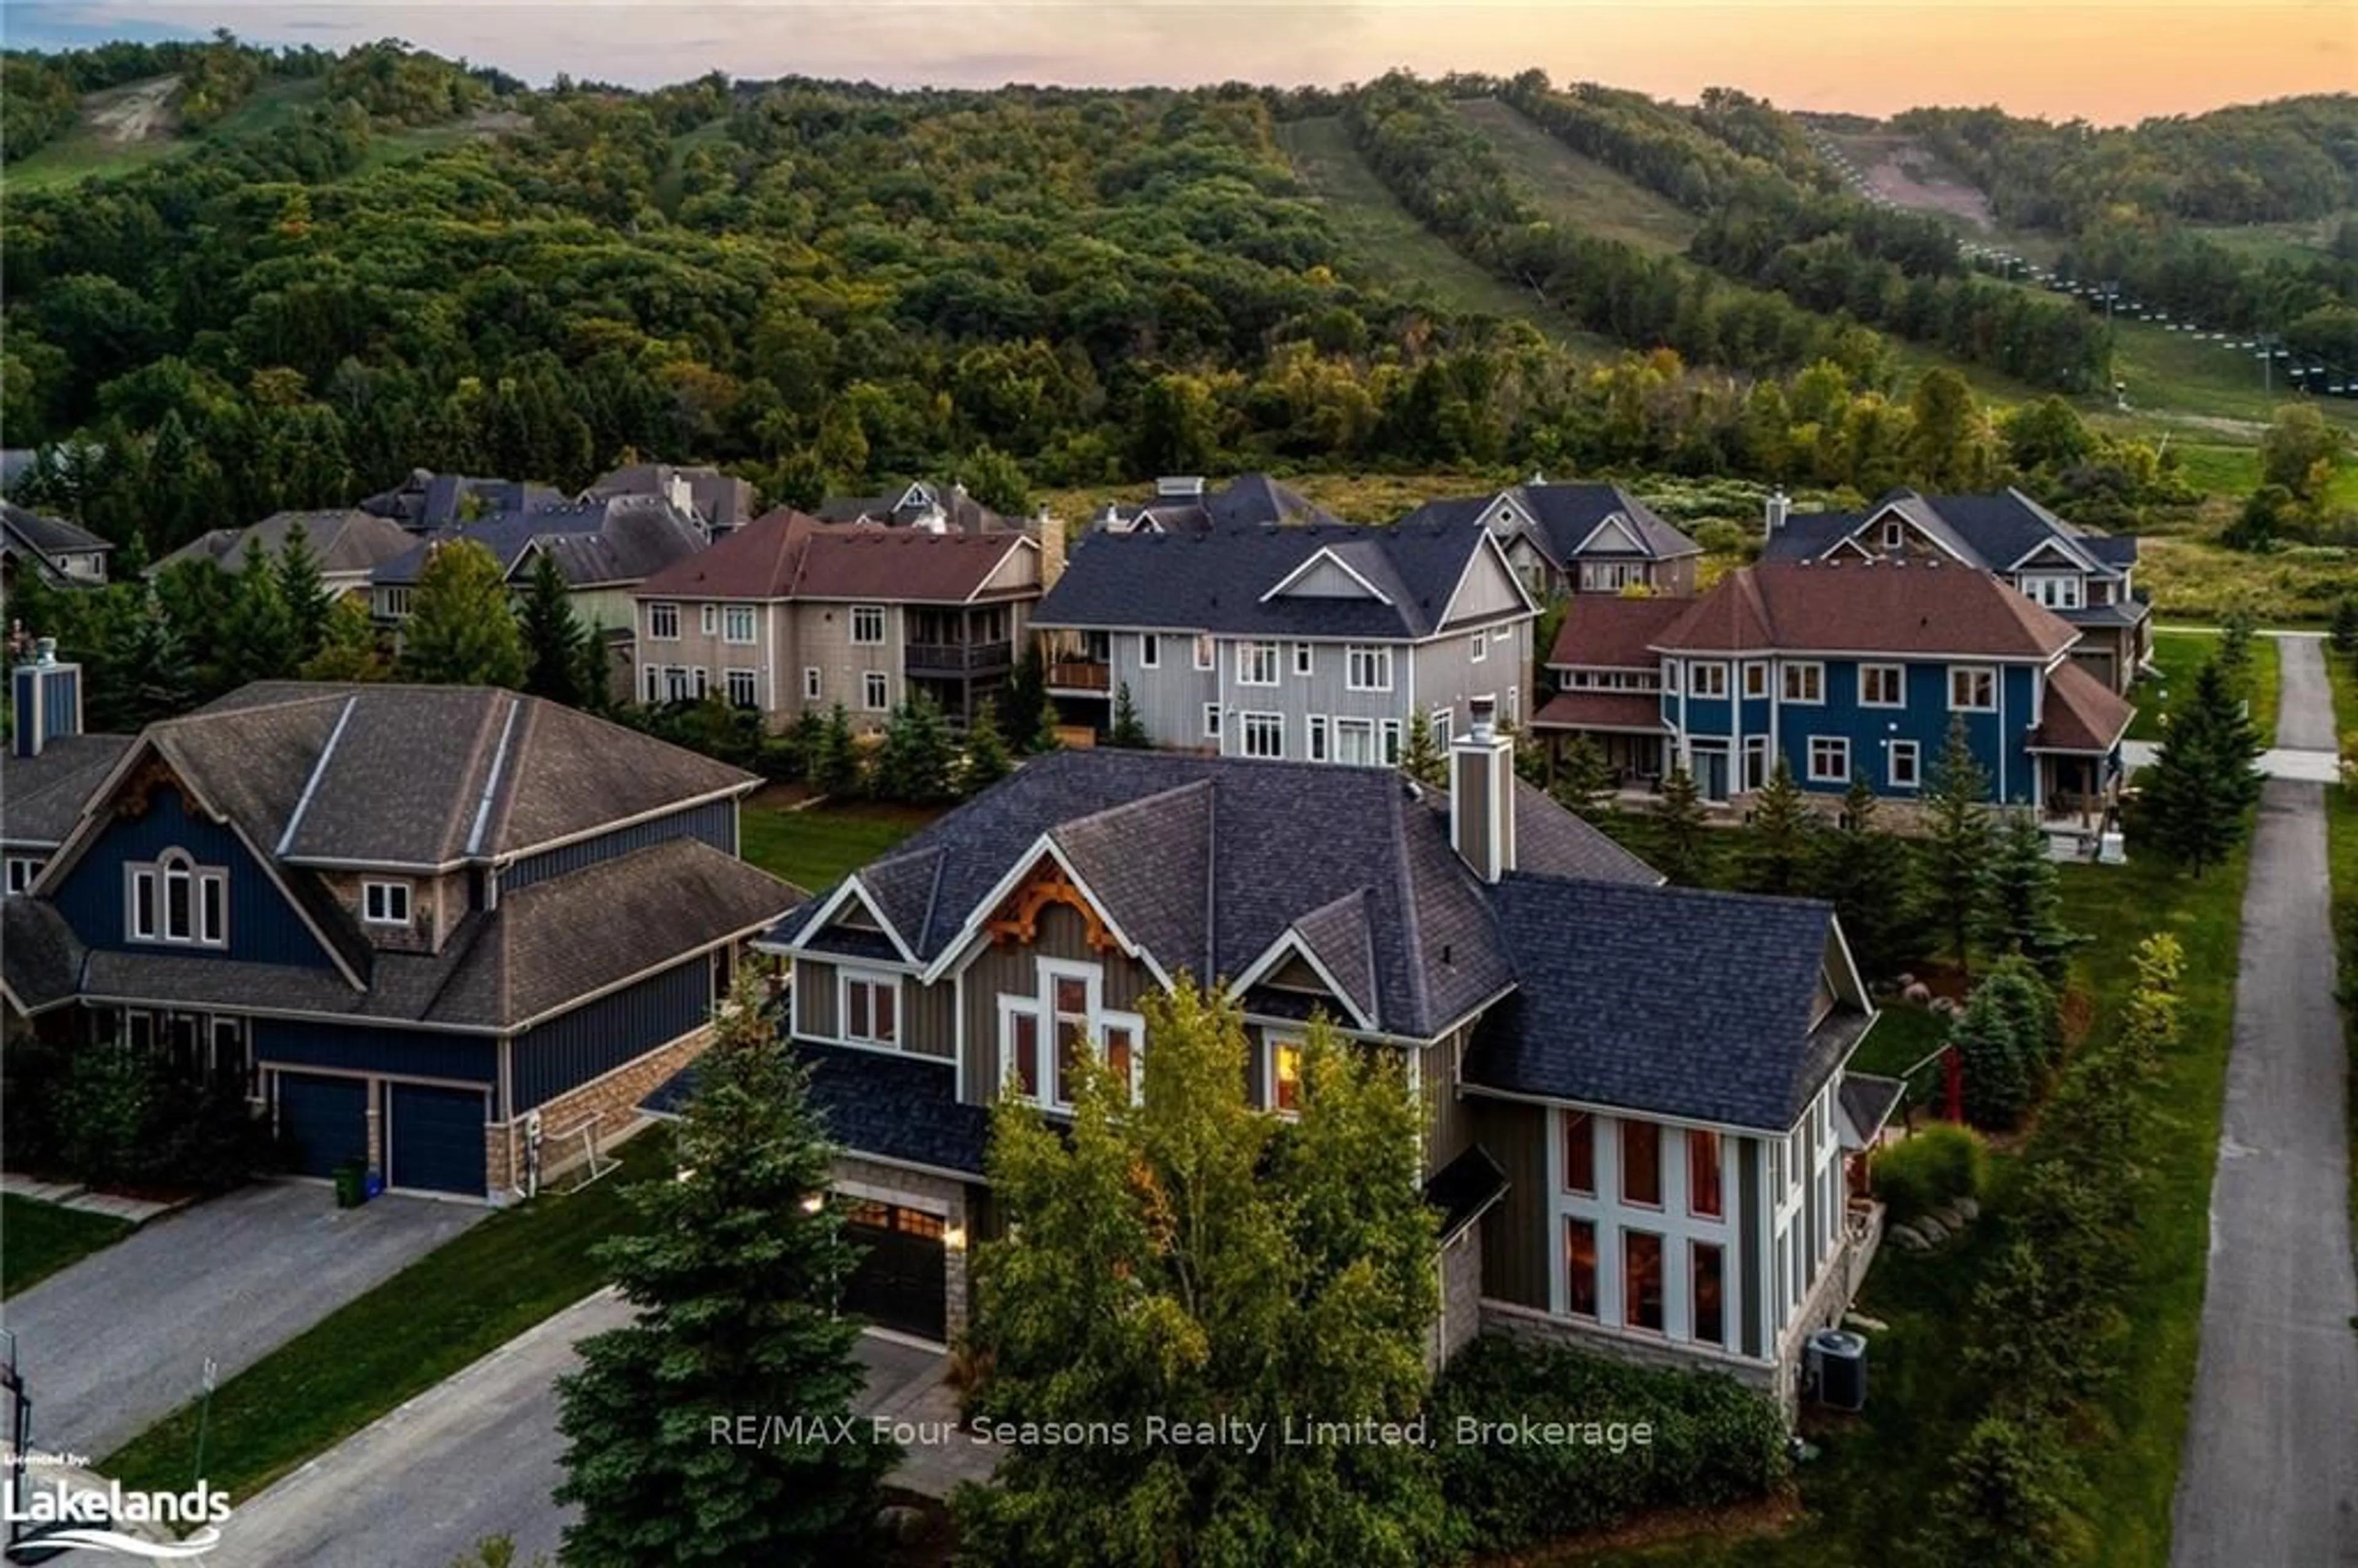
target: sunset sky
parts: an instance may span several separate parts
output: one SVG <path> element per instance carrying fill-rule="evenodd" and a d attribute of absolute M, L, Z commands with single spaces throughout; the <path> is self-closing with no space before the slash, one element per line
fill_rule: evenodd
<path fill-rule="evenodd" d="M 1536 63 L 1559 81 L 1594 80 L 1683 99 L 1714 83 L 1738 86 L 1791 107 L 1882 114 L 1920 103 L 1997 103 L 2019 113 L 2117 122 L 2301 92 L 2358 90 L 2358 10 L 2347 4 L 2019 3 L 1818 5 L 1779 0 L 1658 0 L 1652 4 L 1353 3 L 1243 5 L 871 0 L 866 4 L 645 0 L 633 5 L 303 0 L 197 5 L 165 0 L 12 4 L 4 22 L 11 46 L 57 48 L 121 37 L 186 36 L 225 25 L 251 41 L 341 47 L 389 35 L 544 81 L 557 71 L 645 87 L 719 70 L 752 79 L 790 72 L 914 85 L 990 86 L 1011 81 L 1098 84 L 1221 81 L 1334 83 L 1369 77 L 1391 66 L 1512 71 Z"/>

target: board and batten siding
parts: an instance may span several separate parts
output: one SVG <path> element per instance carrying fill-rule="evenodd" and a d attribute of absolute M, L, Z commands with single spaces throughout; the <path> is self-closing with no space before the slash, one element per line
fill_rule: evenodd
<path fill-rule="evenodd" d="M 1424 1176 L 1431 1177 L 1476 1141 L 1472 1106 L 1458 1095 L 1455 1084 L 1455 1062 L 1464 1030 L 1421 1049 L 1420 1079 L 1422 1112 Z"/>
<path fill-rule="evenodd" d="M 1503 1170 L 1508 1190 L 1482 1220 L 1483 1296 L 1545 1313 L 1551 1306 L 1551 1270 L 1554 1268 L 1559 1248 L 1548 1233 L 1550 1173 L 1547 1168 L 1546 1108 L 1533 1104 L 1479 1098 L 1469 1103 L 1475 1135 Z"/>
<path fill-rule="evenodd" d="M 489 1085 L 498 1080 L 497 1055 L 492 1036 L 276 1018 L 252 1020 L 253 1054 L 258 1066 L 315 1069 L 413 1078 L 433 1078 Z"/>
<path fill-rule="evenodd" d="M 1510 568 L 1487 548 L 1477 551 L 1440 623 L 1444 628 L 1476 624 L 1490 619 L 1509 614 L 1531 615 L 1530 608 Z"/>
<path fill-rule="evenodd" d="M 1217 670 L 1198 671 L 1193 667 L 1195 638 L 1189 632 L 1159 633 L 1158 664 L 1151 668 L 1143 664 L 1145 633 L 1123 632 L 1109 634 L 1111 679 L 1107 697 L 1109 723 L 1114 694 L 1126 683 L 1135 709 L 1153 745 L 1179 750 L 1206 750 L 1218 743 L 1204 732 L 1203 706 L 1219 700 L 1219 676 Z M 1223 654 L 1216 651 L 1216 663 Z"/>
<path fill-rule="evenodd" d="M 1418 644 L 1413 651 L 1415 707 L 1425 713 L 1446 706 L 1452 710 L 1451 736 L 1463 736 L 1470 720 L 1468 699 L 1479 696 L 1494 697 L 1501 721 L 1527 725 L 1531 712 L 1531 642 L 1533 621 L 1527 616 L 1516 621 L 1491 624 L 1485 632 L 1485 656 L 1476 662 L 1472 656 L 1472 631 L 1460 631 Z"/>
<path fill-rule="evenodd" d="M 884 615 L 884 639 L 878 644 L 855 644 L 851 640 L 853 601 L 797 601 L 789 608 L 791 657 L 782 648 L 782 684 L 788 694 L 781 703 L 795 716 L 806 711 L 826 715 L 839 700 L 856 730 L 882 729 L 890 713 L 868 708 L 865 699 L 865 675 L 872 670 L 885 675 L 888 704 L 896 706 L 907 697 L 904 660 L 907 635 L 905 605 L 880 600 L 860 602 L 880 604 Z M 812 665 L 822 670 L 822 694 L 817 701 L 803 698 L 803 671 Z"/>
<path fill-rule="evenodd" d="M 1036 959 L 1046 958 L 1098 966 L 1102 973 L 1099 1005 L 1107 1011 L 1136 1012 L 1141 998 L 1159 988 L 1143 964 L 1117 951 L 1098 953 L 1087 945 L 1086 923 L 1078 913 L 1065 904 L 1049 904 L 1039 913 L 1033 943 L 1026 946 L 994 942 L 972 960 L 962 975 L 965 1044 L 962 1075 L 966 1102 L 989 1105 L 995 1098 L 1001 1076 L 1000 1061 L 999 1000 L 1001 993 L 1032 997 L 1040 990 Z"/>
<path fill-rule="evenodd" d="M 957 1018 L 956 986 L 951 979 L 923 986 L 914 977 L 891 970 L 877 970 L 900 979 L 900 1047 L 907 1054 L 947 1060 L 955 1055 Z M 860 970 L 861 967 L 855 961 L 835 961 L 796 956 L 793 985 L 795 1033 L 799 1037 L 830 1044 L 840 1039 L 838 979 L 845 969 Z"/>
<path fill-rule="evenodd" d="M 712 966 L 708 955 L 700 955 L 537 1025 L 515 1037 L 511 1047 L 512 1115 L 521 1114 L 698 1028 L 711 1018 Z"/>
<path fill-rule="evenodd" d="M 658 816 L 520 859 L 501 872 L 501 891 L 509 892 L 641 849 L 682 838 L 697 838 L 732 856 L 737 853 L 738 803 L 733 796 Z"/>

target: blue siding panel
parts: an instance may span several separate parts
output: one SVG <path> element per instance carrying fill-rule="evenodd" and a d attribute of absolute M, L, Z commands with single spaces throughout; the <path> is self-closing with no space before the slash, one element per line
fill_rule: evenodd
<path fill-rule="evenodd" d="M 664 816 L 519 860 L 500 873 L 503 891 L 514 891 L 640 849 L 681 838 L 695 838 L 734 856 L 737 851 L 737 801 L 732 797 Z"/>
<path fill-rule="evenodd" d="M 498 1080 L 497 1055 L 494 1037 L 307 1021 L 255 1019 L 253 1025 L 254 1056 L 261 1064 L 320 1067 L 408 1077 L 440 1078 L 492 1085 Z"/>
<path fill-rule="evenodd" d="M 144 816 L 114 819 L 79 860 L 53 897 L 57 908 L 84 944 L 107 950 L 204 956 L 222 951 L 128 940 L 124 865 L 156 861 L 167 849 L 182 849 L 200 865 L 227 868 L 228 875 L 228 948 L 221 955 L 239 961 L 325 968 L 332 962 L 299 914 L 232 830 L 191 812 L 178 789 L 157 789 Z"/>
<path fill-rule="evenodd" d="M 534 1028 L 515 1039 L 512 1047 L 514 1111 L 519 1114 L 612 1070 L 702 1024 L 711 1014 L 709 958 L 700 956 Z"/>

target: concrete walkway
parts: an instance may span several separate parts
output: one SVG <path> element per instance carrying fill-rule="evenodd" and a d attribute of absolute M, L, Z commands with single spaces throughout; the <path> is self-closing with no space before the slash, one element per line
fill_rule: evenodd
<path fill-rule="evenodd" d="M 2199 1368 L 2174 1514 L 2171 1568 L 2346 1568 L 2358 1563 L 2358 1293 L 2350 1232 L 2344 1044 L 2333 994 L 2336 959 L 2330 928 L 2323 792 L 2320 784 L 2274 778 L 2265 787 L 2244 898 L 2232 1054 L 2210 1217 L 2211 1245 Z M 2331 719 L 2318 643 L 2286 637 L 2279 745 L 2331 733 Z"/>
<path fill-rule="evenodd" d="M 101 1192 L 74 1184 L 44 1181 L 16 1173 L 0 1173 L 0 1193 L 70 1209 L 126 1220 L 137 1226 L 187 1206 L 191 1199 L 157 1201 Z"/>

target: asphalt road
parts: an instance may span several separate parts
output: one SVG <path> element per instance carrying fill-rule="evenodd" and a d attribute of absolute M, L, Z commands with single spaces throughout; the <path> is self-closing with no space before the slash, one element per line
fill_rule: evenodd
<path fill-rule="evenodd" d="M 2280 653 L 2280 700 L 2276 744 L 2278 749 L 2333 752 L 2337 746 L 2331 694 L 2320 639 L 2313 637 L 2280 637 L 2276 640 Z"/>
<path fill-rule="evenodd" d="M 204 1568 L 442 1568 L 487 1536 L 505 1534 L 515 1541 L 519 1564 L 544 1552 L 554 1558 L 571 1510 L 557 1508 L 551 1494 L 561 1475 L 556 1379 L 576 1365 L 575 1342 L 628 1321 L 631 1311 L 611 1292 L 601 1292 L 569 1308 L 438 1385 L 234 1509 Z M 933 1417 L 942 1413 L 939 1355 L 870 1336 L 860 1341 L 870 1380 L 859 1409 Z M 965 1463 L 972 1450 L 952 1445 L 944 1456 Z"/>
<path fill-rule="evenodd" d="M 2174 1512 L 2171 1568 L 2339 1568 L 2358 1563 L 2358 1295 L 2349 1222 L 2344 1043 L 2333 997 L 2336 957 L 2330 931 L 2323 785 L 2276 778 L 2266 784 L 2245 895 L 2232 1054 L 2211 1213 L 2211 1249 L 2196 1388 Z M 2286 638 L 2279 745 L 2331 737 L 2331 709 L 2316 642 Z"/>
<path fill-rule="evenodd" d="M 13 1332 L 33 1405 L 34 1444 L 47 1450 L 71 1450 L 95 1462 L 201 1390 L 204 1362 L 211 1357 L 224 1380 L 484 1217 L 480 1206 L 388 1195 L 351 1210 L 338 1210 L 324 1185 L 278 1182 L 243 1189 L 159 1219 L 0 1304 L 0 1326 Z"/>

